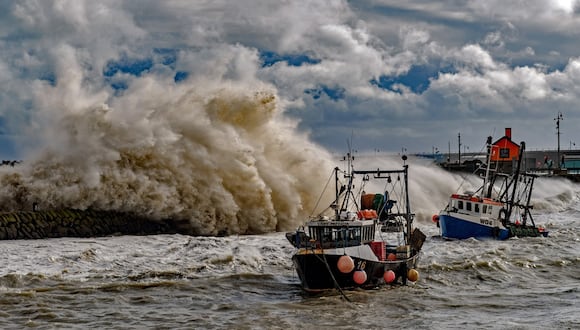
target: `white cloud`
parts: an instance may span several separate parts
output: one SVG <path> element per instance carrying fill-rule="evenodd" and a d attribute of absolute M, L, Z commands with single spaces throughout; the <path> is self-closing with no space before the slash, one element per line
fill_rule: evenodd
<path fill-rule="evenodd" d="M 74 79 L 68 90 L 63 88 L 60 103 L 97 103 L 114 98 L 113 92 L 101 76 L 107 62 L 123 57 L 146 58 L 157 48 L 177 49 L 175 70 L 188 72 L 191 80 L 217 82 L 227 80 L 255 83 L 260 80 L 275 87 L 282 99 L 279 104 L 304 107 L 292 113 L 305 116 L 301 127 L 319 131 L 327 129 L 322 122 L 310 121 L 306 114 L 330 109 L 334 105 L 354 118 L 401 117 L 406 113 L 419 123 L 422 115 L 434 120 L 433 113 L 444 113 L 448 117 L 472 118 L 491 113 L 541 112 L 540 108 L 553 101 L 554 108 L 565 107 L 579 95 L 574 85 L 577 79 L 574 60 L 578 55 L 572 42 L 580 30 L 573 14 L 577 1 L 544 2 L 538 1 L 527 2 L 525 6 L 516 1 L 468 2 L 462 6 L 454 1 L 383 1 L 354 2 L 338 1 L 238 1 L 234 2 L 144 1 L 26 1 L 4 5 L 0 31 L 4 37 L 1 47 L 2 91 L 0 97 L 5 115 L 20 110 L 16 117 L 21 125 L 30 124 L 30 116 L 22 113 L 21 109 L 38 110 L 31 106 L 31 86 L 46 86 L 33 81 L 55 71 L 60 84 Z M 378 88 L 368 82 L 383 76 L 404 75 L 417 64 L 441 69 L 443 73 L 414 77 L 432 85 L 421 95 L 416 95 L 410 87 L 400 83 L 393 87 L 398 93 Z M 260 67 L 258 50 L 270 50 L 284 54 L 307 54 L 321 62 L 296 67 L 282 61 L 264 69 Z M 321 85 L 344 88 L 345 100 L 313 100 L 303 91 Z M 150 73 L 167 82 L 171 81 L 173 70 L 156 62 Z M 119 73 L 115 78 L 133 84 L 143 78 Z M 74 100 L 71 95 L 84 94 L 81 100 Z M 411 121 L 404 124 L 424 130 Z M 421 148 L 421 141 L 416 140 L 416 148 Z M 506 119 L 497 116 L 498 123 Z M 434 111 L 434 107 L 446 109 Z"/>

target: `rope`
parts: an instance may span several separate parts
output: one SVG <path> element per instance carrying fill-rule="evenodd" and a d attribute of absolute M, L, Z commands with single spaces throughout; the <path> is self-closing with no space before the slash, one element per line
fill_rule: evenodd
<path fill-rule="evenodd" d="M 321 200 L 323 195 L 324 195 L 324 190 L 325 192 L 331 180 L 334 173 L 335 172 L 332 172 L 328 179 L 324 188 L 319 196 L 319 197 L 311 214 L 310 215 L 311 218 L 314 212 L 318 207 L 319 204 Z M 323 212 L 327 210 L 329 208 L 326 208 Z"/>
<path fill-rule="evenodd" d="M 351 301 L 346 295 L 336 280 L 333 274 L 327 261 L 324 253 L 322 253 L 324 263 L 335 285 L 335 286 L 344 299 L 348 302 L 352 302 Z"/>

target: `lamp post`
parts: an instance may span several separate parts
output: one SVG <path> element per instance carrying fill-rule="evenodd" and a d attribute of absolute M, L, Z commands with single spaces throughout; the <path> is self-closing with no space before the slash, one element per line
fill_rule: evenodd
<path fill-rule="evenodd" d="M 438 163 L 438 157 L 436 157 L 439 152 L 438 148 L 434 146 L 432 146 L 432 157 L 434 162 Z"/>
<path fill-rule="evenodd" d="M 458 164 L 461 164 L 461 140 L 460 133 L 458 133 Z"/>
<path fill-rule="evenodd" d="M 558 166 L 559 170 L 561 168 L 560 153 L 560 120 L 563 120 L 563 117 L 561 112 L 558 112 L 558 114 L 556 118 L 553 119 L 556 120 L 557 136 L 557 161 L 559 165 Z"/>

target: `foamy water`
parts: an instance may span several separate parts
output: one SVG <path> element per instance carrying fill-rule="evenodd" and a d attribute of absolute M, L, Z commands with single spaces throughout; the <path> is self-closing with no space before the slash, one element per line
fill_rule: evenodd
<path fill-rule="evenodd" d="M 37 93 L 44 100 L 36 119 L 42 124 L 33 135 L 38 144 L 37 151 L 30 153 L 22 165 L 4 170 L 0 192 L 0 203 L 4 211 L 30 209 L 35 202 L 45 209 L 65 207 L 133 212 L 154 219 L 187 219 L 199 234 L 236 233 L 261 233 L 294 228 L 307 213 L 311 211 L 332 166 L 331 157 L 321 148 L 308 141 L 306 136 L 296 132 L 295 124 L 281 117 L 281 111 L 275 91 L 262 84 L 254 89 L 233 84 L 213 86 L 209 83 L 185 86 L 162 83 L 152 79 L 145 79 L 124 96 L 110 97 L 105 93 L 86 98 L 84 102 L 78 102 L 79 96 L 63 92 L 61 87 L 42 86 Z M 56 98 L 51 92 L 64 98 Z"/>
<path fill-rule="evenodd" d="M 438 228 L 427 222 L 419 222 L 418 226 L 429 235 L 423 249 L 419 267 L 420 281 L 405 287 L 384 288 L 367 291 L 347 291 L 348 302 L 337 292 L 311 298 L 302 293 L 290 259 L 294 249 L 286 240 L 283 233 L 220 237 L 192 237 L 180 235 L 128 236 L 82 239 L 69 238 L 23 241 L 0 241 L 0 260 L 4 266 L 0 272 L 0 327 L 8 329 L 27 327 L 54 328 L 103 328 L 126 329 L 159 328 L 303 329 L 306 322 L 310 327 L 348 329 L 360 327 L 377 328 L 453 329 L 464 328 L 521 329 L 573 329 L 580 326 L 579 289 L 580 260 L 578 214 L 575 203 L 559 212 L 536 213 L 535 218 L 547 223 L 551 232 L 549 238 L 527 238 L 502 241 L 444 241 L 434 238 Z"/>
<path fill-rule="evenodd" d="M 448 190 L 454 191 L 462 176 L 441 171 L 430 165 L 411 162 L 411 205 L 418 215 L 416 225 L 428 235 L 419 264 L 420 280 L 406 287 L 347 292 L 348 302 L 336 292 L 317 297 L 306 296 L 301 290 L 291 259 L 294 249 L 280 232 L 257 235 L 236 235 L 224 237 L 194 237 L 178 235 L 126 236 L 86 239 L 68 238 L 21 241 L 0 241 L 0 260 L 4 266 L 0 271 L 0 328 L 40 327 L 45 328 L 204 328 L 301 329 L 307 324 L 314 327 L 348 329 L 357 327 L 443 329 L 472 328 L 513 329 L 578 328 L 580 324 L 578 301 L 580 294 L 579 202 L 580 186 L 566 181 L 539 180 L 535 187 L 538 194 L 532 201 L 543 206 L 533 210 L 536 223 L 545 225 L 550 232 L 549 238 L 515 238 L 505 241 L 479 240 L 447 241 L 436 238 L 438 230 L 428 216 L 444 206 Z M 393 158 L 371 160 L 382 165 L 396 165 L 400 160 Z M 467 181 L 477 184 L 478 178 Z"/>

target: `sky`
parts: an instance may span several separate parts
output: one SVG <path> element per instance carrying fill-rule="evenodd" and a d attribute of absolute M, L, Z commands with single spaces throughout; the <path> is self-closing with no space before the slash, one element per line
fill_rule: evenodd
<path fill-rule="evenodd" d="M 145 86 L 191 86 L 196 90 L 207 84 L 214 86 L 242 86 L 273 91 L 281 117 L 296 124 L 290 127 L 330 152 L 344 152 L 349 140 L 357 151 L 412 153 L 455 150 L 460 133 L 464 151 L 481 151 L 487 136 L 502 137 L 506 127 L 511 127 L 514 141 L 526 141 L 528 149 L 555 149 L 557 144 L 556 119 L 561 112 L 561 149 L 580 147 L 580 2 L 573 0 L 488 1 L 414 0 L 403 1 L 385 0 L 337 1 L 310 0 L 292 1 L 248 0 L 226 1 L 144 0 L 106 1 L 60 0 L 14 1 L 0 0 L 0 159 L 21 159 L 60 141 L 45 132 L 62 128 L 61 111 L 82 117 L 97 104 L 104 104 L 111 108 L 137 106 L 146 114 L 148 107 L 130 100 L 127 95 L 142 95 Z"/>

